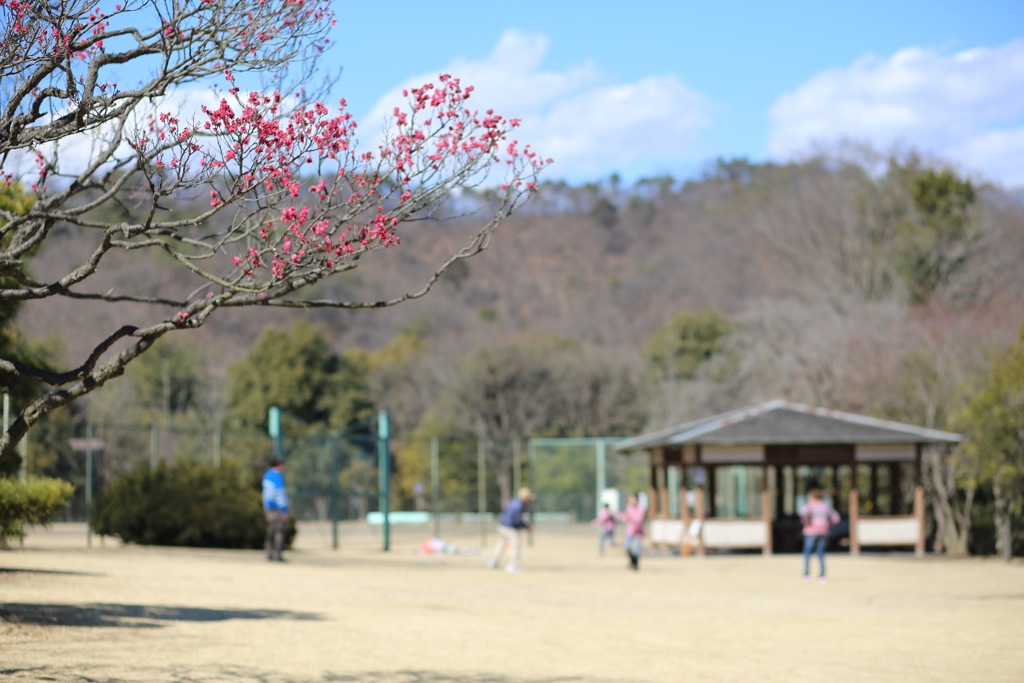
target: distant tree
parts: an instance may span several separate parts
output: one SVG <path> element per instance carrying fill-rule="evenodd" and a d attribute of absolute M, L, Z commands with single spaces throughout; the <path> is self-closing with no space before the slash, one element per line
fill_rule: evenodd
<path fill-rule="evenodd" d="M 425 295 L 448 267 L 485 249 L 496 229 L 535 189 L 537 173 L 548 164 L 510 136 L 518 121 L 467 107 L 472 90 L 448 75 L 407 92 L 407 106 L 396 108 L 379 145 L 360 145 L 352 116 L 320 103 L 333 77 L 324 52 L 334 18 L 328 0 L 241 0 L 234 2 L 130 0 L 98 10 L 95 2 L 62 1 L 39 3 L 9 0 L 0 6 L 0 182 L 20 181 L 36 198 L 26 213 L 0 207 L 0 301 L 42 306 L 58 296 L 108 307 L 116 321 L 90 351 L 61 371 L 6 356 L 0 359 L 0 371 L 17 379 L 34 379 L 47 387 L 17 413 L 0 442 L 2 459 L 44 415 L 93 391 L 119 375 L 166 333 L 202 327 L 218 310 L 235 307 L 384 308 Z M 489 187 L 490 200 L 477 228 L 415 289 L 377 300 L 317 299 L 313 293 L 317 284 L 365 264 L 362 255 L 399 244 L 403 223 L 432 215 L 456 192 L 469 187 Z M 174 273 L 158 291 L 104 288 L 94 277 L 116 253 L 138 259 L 161 254 L 160 267 Z M 31 276 L 25 266 L 34 250 L 51 243 L 60 230 L 92 243 L 62 275 L 42 280 Z M 207 197 L 203 210 L 184 214 L 166 208 L 175 197 Z M 173 98 L 199 105 L 194 113 L 172 103 Z M 137 74 L 135 82 L 118 81 L 118 75 Z M 130 212 L 101 209 L 128 205 Z"/>
<path fill-rule="evenodd" d="M 597 224 L 606 229 L 610 229 L 616 226 L 619 222 L 619 214 L 618 209 L 615 204 L 605 197 L 599 197 L 594 204 L 590 212 L 590 216 Z"/>
<path fill-rule="evenodd" d="M 661 415 L 664 421 L 677 420 L 681 411 L 682 384 L 696 378 L 699 369 L 710 361 L 723 347 L 724 341 L 733 328 L 733 324 L 718 311 L 710 309 L 695 311 L 680 311 L 654 331 L 643 346 L 642 354 L 648 383 L 654 388 L 655 401 L 663 405 L 652 407 L 651 416 Z"/>
<path fill-rule="evenodd" d="M 654 375 L 667 381 L 675 381 L 693 378 L 699 367 L 708 361 L 720 349 L 722 340 L 733 328 L 732 322 L 713 308 L 696 311 L 681 311 L 656 329 L 644 345 L 643 354 L 647 367 Z"/>
<path fill-rule="evenodd" d="M 462 359 L 455 384 L 442 395 L 442 409 L 448 417 L 447 422 L 457 430 L 456 434 L 481 440 L 485 443 L 489 466 L 496 474 L 502 500 L 507 501 L 512 494 L 512 473 L 513 443 L 531 436 L 552 435 L 554 431 L 552 415 L 556 370 L 552 362 L 555 357 L 564 357 L 569 341 L 552 337 L 529 337 L 478 349 Z"/>
<path fill-rule="evenodd" d="M 976 191 L 971 183 L 948 168 L 926 164 L 917 154 L 899 157 L 852 160 L 836 156 L 822 156 L 801 164 L 755 167 L 739 175 L 749 179 L 736 186 L 733 204 L 750 215 L 735 217 L 747 221 L 758 231 L 775 257 L 783 259 L 791 271 L 791 279 L 806 290 L 847 297 L 855 295 L 866 300 L 897 300 L 920 304 L 934 294 L 970 297 L 975 286 L 972 266 L 983 248 Z M 887 172 L 880 177 L 866 169 L 882 165 Z M 731 178 L 733 173 L 719 170 Z"/>
<path fill-rule="evenodd" d="M 338 428 L 373 415 L 374 409 L 369 397 L 363 370 L 346 356 L 334 353 L 324 332 L 310 323 L 300 321 L 286 329 L 267 328 L 258 338 L 249 354 L 229 368 L 227 420 L 230 426 L 236 428 L 255 428 L 266 434 L 269 407 L 276 406 L 282 410 L 282 427 L 290 434 L 303 434 L 311 431 Z"/>
<path fill-rule="evenodd" d="M 185 413 L 198 407 L 206 375 L 200 359 L 196 357 L 195 349 L 179 338 L 164 338 L 155 344 L 156 352 L 144 355 L 126 371 L 126 378 L 133 383 L 138 406 L 151 414 L 168 418 L 173 415 Z"/>
<path fill-rule="evenodd" d="M 505 501 L 512 493 L 512 465 L 514 444 L 532 437 L 605 436 L 629 433 L 641 426 L 645 418 L 639 392 L 626 370 L 601 357 L 588 353 L 578 342 L 557 336 L 531 336 L 507 340 L 499 345 L 480 348 L 462 358 L 455 382 L 442 395 L 430 418 L 439 433 L 480 440 L 485 442 L 489 468 L 496 473 L 500 494 Z"/>
<path fill-rule="evenodd" d="M 895 390 L 888 402 L 878 407 L 878 412 L 886 417 L 938 429 L 955 428 L 954 417 L 963 409 L 968 389 L 971 358 L 959 357 L 950 345 L 944 349 L 923 347 L 911 352 L 904 357 L 893 377 L 888 378 L 890 387 Z M 964 556 L 968 554 L 978 496 L 978 464 L 964 449 L 945 446 L 925 448 L 922 466 L 925 491 L 935 525 L 934 550 L 951 556 Z"/>
<path fill-rule="evenodd" d="M 958 417 L 958 423 L 968 438 L 964 445 L 964 454 L 976 467 L 978 483 L 991 489 L 998 550 L 1008 562 L 1012 557 L 1014 536 L 1012 522 L 1024 512 L 1024 327 L 1021 327 L 1018 342 L 995 362 L 987 376 L 985 383 Z"/>
<path fill-rule="evenodd" d="M 372 351 L 352 351 L 349 356 L 356 366 L 365 369 L 367 388 L 373 404 L 389 412 L 393 434 L 399 435 L 411 432 L 436 398 L 440 381 L 431 364 L 425 361 L 429 347 L 430 325 L 424 321 L 420 321 L 402 330 L 384 346 Z"/>
<path fill-rule="evenodd" d="M 649 227 L 657 215 L 658 211 L 657 206 L 653 200 L 649 199 L 645 199 L 639 196 L 632 196 L 628 203 L 626 213 L 626 219 L 630 224 L 644 228 Z"/>
<path fill-rule="evenodd" d="M 646 404 L 634 373 L 631 368 L 604 355 L 587 350 L 558 359 L 556 381 L 552 388 L 554 403 L 553 421 L 557 427 L 557 435 L 565 437 L 594 437 L 630 435 L 641 429 L 647 421 Z"/>
<path fill-rule="evenodd" d="M 910 204 L 906 217 L 896 226 L 895 256 L 898 270 L 913 302 L 920 303 L 952 282 L 965 267 L 977 248 L 978 234 L 975 226 L 974 207 L 976 200 L 976 192 L 971 182 L 958 176 L 950 169 L 922 168 L 915 157 L 903 164 L 890 162 L 889 182 L 898 183 L 909 196 Z"/>
<path fill-rule="evenodd" d="M 319 517 L 326 518 L 332 488 L 336 485 L 349 492 L 357 491 L 365 495 L 366 473 L 375 471 L 375 464 L 369 463 L 349 441 L 342 441 L 338 436 L 346 427 L 372 417 L 375 411 L 358 354 L 339 354 L 331 350 L 328 338 L 321 329 L 303 320 L 286 329 L 266 328 L 248 354 L 228 369 L 226 432 L 230 437 L 223 446 L 227 458 L 243 463 L 255 475 L 261 474 L 274 450 L 268 434 L 268 416 L 271 405 L 280 408 L 283 455 L 287 464 L 287 482 L 290 490 L 310 497 Z M 333 470 L 332 453 L 338 448 L 340 470 Z M 374 481 L 371 492 L 377 492 Z M 336 472 L 338 481 L 331 481 Z M 365 505 L 358 512 L 365 514 Z"/>

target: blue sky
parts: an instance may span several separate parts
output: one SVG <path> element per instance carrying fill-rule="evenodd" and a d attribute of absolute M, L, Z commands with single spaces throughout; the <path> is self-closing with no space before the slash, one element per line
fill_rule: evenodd
<path fill-rule="evenodd" d="M 525 120 L 519 138 L 556 162 L 546 175 L 576 183 L 605 179 L 615 171 L 627 181 L 664 174 L 687 178 L 717 157 L 785 161 L 844 140 L 866 143 L 883 152 L 910 147 L 956 164 L 962 171 L 1013 187 L 1024 186 L 1024 1 L 784 2 L 710 2 L 635 0 L 626 4 L 561 0 L 480 3 L 450 2 L 335 3 L 339 19 L 329 60 L 343 69 L 335 95 L 345 97 L 365 132 L 399 101 L 400 88 L 434 79 L 445 71 L 476 87 L 475 106 Z"/>

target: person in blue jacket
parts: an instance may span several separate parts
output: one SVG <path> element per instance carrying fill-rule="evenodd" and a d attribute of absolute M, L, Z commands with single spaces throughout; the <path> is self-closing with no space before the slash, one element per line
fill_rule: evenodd
<path fill-rule="evenodd" d="M 283 460 L 274 457 L 263 477 L 262 484 L 262 494 L 263 506 L 267 521 L 267 527 L 265 541 L 265 552 L 268 561 L 284 562 L 282 554 L 284 545 L 286 526 L 288 515 L 288 500 L 283 472 Z"/>
<path fill-rule="evenodd" d="M 528 488 L 522 487 L 515 496 L 505 507 L 501 515 L 497 529 L 499 538 L 491 558 L 488 563 L 488 567 L 496 569 L 501 565 L 505 551 L 509 551 L 509 562 L 505 566 L 506 571 L 515 572 L 519 570 L 522 531 L 531 529 L 529 525 L 524 519 L 524 515 L 533 496 Z"/>

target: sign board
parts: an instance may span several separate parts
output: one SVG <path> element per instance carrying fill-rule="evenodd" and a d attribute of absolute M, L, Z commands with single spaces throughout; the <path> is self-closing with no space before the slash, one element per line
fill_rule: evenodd
<path fill-rule="evenodd" d="M 105 441 L 98 438 L 73 438 L 69 440 L 71 448 L 76 451 L 100 451 L 105 449 Z"/>
<path fill-rule="evenodd" d="M 279 437 L 281 433 L 280 425 L 281 411 L 279 407 L 275 406 L 271 406 L 268 411 L 268 432 L 270 437 L 275 438 Z"/>

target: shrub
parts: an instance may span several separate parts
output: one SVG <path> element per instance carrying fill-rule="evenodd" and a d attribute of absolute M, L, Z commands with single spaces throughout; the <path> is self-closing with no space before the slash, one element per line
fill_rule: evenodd
<path fill-rule="evenodd" d="M 149 545 L 233 548 L 263 548 L 266 525 L 258 485 L 229 465 L 215 466 L 199 463 L 183 461 L 170 465 L 161 463 L 154 469 L 141 462 L 133 472 L 110 483 L 98 498 L 93 509 L 91 524 L 96 533 L 115 536 L 126 542 Z M 293 521 L 289 526 L 288 543 L 294 538 L 295 529 Z"/>
<path fill-rule="evenodd" d="M 29 477 L 22 483 L 9 478 L 0 477 L 0 547 L 5 547 L 11 538 L 23 539 L 26 525 L 46 525 L 53 514 L 65 506 L 74 492 L 74 487 L 64 480 L 38 477 Z"/>

